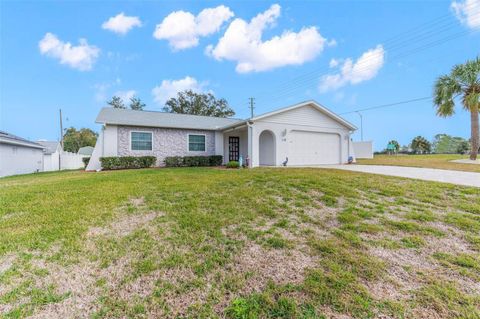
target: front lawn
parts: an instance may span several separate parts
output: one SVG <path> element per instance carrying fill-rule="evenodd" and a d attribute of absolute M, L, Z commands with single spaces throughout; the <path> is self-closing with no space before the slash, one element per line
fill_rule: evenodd
<path fill-rule="evenodd" d="M 331 318 L 480 318 L 480 189 L 352 172 L 316 169 L 280 169 L 222 170 L 211 168 L 179 168 L 175 169 L 152 169 L 94 173 L 68 172 L 30 175 L 0 179 L 0 314 L 7 318 L 33 316 L 45 318 L 69 318 L 73 317 L 110 318 Z"/>
<path fill-rule="evenodd" d="M 375 155 L 373 159 L 359 159 L 356 163 L 367 165 L 389 165 L 402 166 L 419 167 L 443 169 L 476 172 L 480 172 L 480 165 L 459 163 L 454 163 L 449 161 L 461 159 L 468 159 L 469 155 L 447 154 L 430 154 L 426 155 Z"/>

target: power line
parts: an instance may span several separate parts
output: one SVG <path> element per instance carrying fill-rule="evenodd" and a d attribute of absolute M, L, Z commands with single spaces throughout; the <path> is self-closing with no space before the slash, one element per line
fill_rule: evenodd
<path fill-rule="evenodd" d="M 339 115 L 342 115 L 356 113 L 366 111 L 383 108 L 399 105 L 406 104 L 419 101 L 427 100 L 431 100 L 433 98 L 430 96 L 426 96 L 428 97 L 423 97 L 407 100 L 396 102 L 385 104 L 370 107 L 366 107 L 350 111 L 349 112 L 339 113 Z"/>
<path fill-rule="evenodd" d="M 458 25 L 456 21 L 447 21 L 447 23 L 438 27 L 438 25 L 444 23 L 444 20 L 453 18 L 449 14 L 420 25 L 391 38 L 383 41 L 385 48 L 388 53 L 395 52 L 399 48 L 408 48 L 408 45 L 415 44 L 419 44 L 425 40 L 449 30 L 452 25 Z M 283 92 L 279 97 L 277 94 L 277 99 L 290 94 L 293 89 L 293 91 L 311 83 L 309 83 L 312 79 L 316 79 L 320 76 L 319 71 L 322 69 L 329 69 L 323 66 L 323 68 L 311 71 L 297 77 L 292 80 L 286 81 L 278 86 L 276 90 Z M 430 42 L 419 47 L 411 48 L 410 51 L 404 52 L 399 52 L 392 60 L 414 54 L 421 51 L 470 33 L 468 31 L 447 36 L 447 37 Z M 271 91 L 265 91 L 256 95 L 260 100 L 265 99 L 262 97 L 275 89 Z M 423 28 L 426 30 L 419 32 L 413 32 Z M 402 35 L 406 35 L 408 36 L 402 40 Z M 363 61 L 365 65 L 368 61 L 368 59 Z M 281 86 L 285 88 L 280 91 Z M 471 6 L 475 6 L 478 4 L 473 4 Z M 272 101 L 271 100 L 271 96 L 267 97 Z M 367 66 L 364 70 L 368 70 Z M 429 26 L 426 28 L 423 26 Z M 411 37 L 409 33 L 412 33 Z"/>
<path fill-rule="evenodd" d="M 475 33 L 475 31 L 464 31 L 457 33 L 435 41 L 431 42 L 419 47 L 417 47 L 401 54 L 396 55 L 389 59 L 390 61 L 394 61 L 407 56 L 413 55 L 417 53 L 425 50 L 439 45 L 455 39 L 468 34 Z M 303 87 L 307 86 L 312 85 L 311 80 L 315 79 L 315 80 L 322 76 L 328 74 L 316 74 L 311 77 L 302 81 L 304 83 L 300 83 L 289 88 L 284 89 L 281 94 L 277 95 L 272 99 L 270 96 L 269 102 L 270 102 L 282 99 L 290 95 L 297 90 Z M 373 67 L 367 65 L 370 59 L 366 59 L 359 65 L 363 65 L 363 67 L 357 68 L 355 72 L 363 71 L 367 71 Z M 258 99 L 262 101 L 262 98 Z"/>

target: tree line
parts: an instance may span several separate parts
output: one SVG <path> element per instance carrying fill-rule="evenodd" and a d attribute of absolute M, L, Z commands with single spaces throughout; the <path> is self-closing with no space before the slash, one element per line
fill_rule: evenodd
<path fill-rule="evenodd" d="M 381 153 L 387 153 L 391 152 L 395 153 L 412 154 L 428 154 L 432 153 L 441 154 L 467 154 L 470 150 L 470 141 L 460 137 L 456 137 L 445 134 L 437 134 L 431 142 L 422 136 L 418 136 L 412 139 L 412 141 L 407 145 L 402 146 L 395 140 L 390 140 L 386 148 Z"/>
<path fill-rule="evenodd" d="M 177 97 L 173 97 L 167 100 L 162 110 L 169 113 L 174 113 L 196 115 L 220 117 L 230 117 L 235 115 L 234 110 L 229 105 L 226 99 L 222 98 L 217 98 L 211 93 L 198 93 L 191 90 L 185 90 L 185 91 L 177 93 Z M 117 96 L 114 96 L 106 103 L 115 108 L 122 109 L 126 109 L 127 107 L 124 103 L 123 99 Z M 129 108 L 133 110 L 142 110 L 147 106 L 137 97 L 135 96 L 130 99 Z"/>

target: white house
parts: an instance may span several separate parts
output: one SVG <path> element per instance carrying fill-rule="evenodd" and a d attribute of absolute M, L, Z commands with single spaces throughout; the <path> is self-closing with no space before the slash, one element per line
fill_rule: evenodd
<path fill-rule="evenodd" d="M 22 138 L 6 132 L 0 131 L 0 177 L 20 174 L 24 174 L 43 171 L 43 146 L 39 144 Z"/>
<path fill-rule="evenodd" d="M 103 156 L 137 156 L 152 155 L 157 157 L 157 165 L 162 166 L 166 156 L 211 155 L 222 155 L 225 162 L 248 158 L 250 167 L 265 166 L 279 166 L 286 161 L 288 165 L 296 166 L 346 163 L 354 154 L 350 136 L 356 130 L 355 126 L 315 101 L 307 101 L 245 120 L 147 111 L 137 111 L 125 109 L 103 108 L 97 117 L 96 123 L 104 124 L 88 166 L 87 171 L 100 169 L 99 158 Z"/>

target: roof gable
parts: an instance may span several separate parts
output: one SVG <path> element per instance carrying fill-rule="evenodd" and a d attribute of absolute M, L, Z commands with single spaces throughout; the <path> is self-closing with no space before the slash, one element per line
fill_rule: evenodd
<path fill-rule="evenodd" d="M 251 121 L 266 120 L 268 119 L 281 122 L 285 122 L 287 116 L 296 115 L 295 113 L 300 114 L 300 111 L 302 111 L 302 116 L 307 117 L 311 121 L 319 120 L 321 125 L 325 125 L 340 124 L 349 129 L 350 130 L 356 130 L 357 128 L 352 124 L 341 117 L 320 104 L 314 101 L 308 101 L 290 106 L 257 116 L 252 118 Z M 320 115 L 321 113 L 322 117 L 317 117 Z"/>
<path fill-rule="evenodd" d="M 37 141 L 37 143 L 45 147 L 45 154 L 52 154 L 54 153 L 58 150 L 60 150 L 60 142 L 56 141 L 48 141 L 41 140 Z"/>

